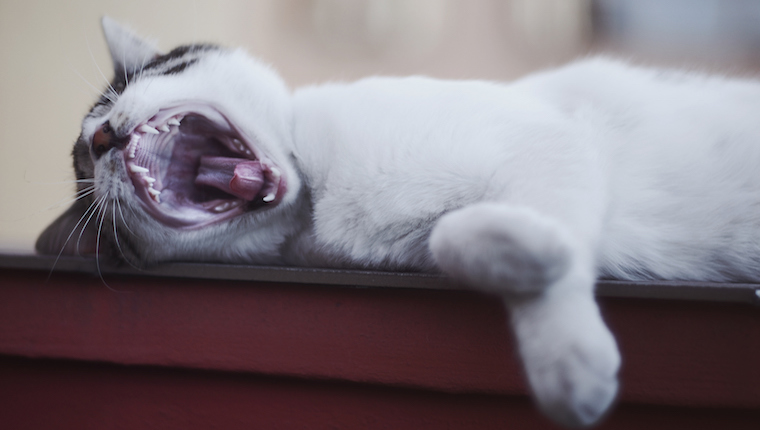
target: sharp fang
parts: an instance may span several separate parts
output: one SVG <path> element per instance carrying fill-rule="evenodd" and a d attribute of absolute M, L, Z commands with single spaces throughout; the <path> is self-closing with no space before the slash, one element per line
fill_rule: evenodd
<path fill-rule="evenodd" d="M 170 118 L 167 122 L 168 125 L 177 126 L 178 126 L 182 123 L 175 118 Z"/>
<path fill-rule="evenodd" d="M 143 124 L 137 129 L 140 131 L 144 133 L 157 134 L 159 134 L 159 131 L 153 127 L 147 124 Z"/>
<path fill-rule="evenodd" d="M 129 167 L 130 171 L 134 173 L 148 173 L 149 171 L 149 169 L 139 166 L 135 164 L 131 164 Z"/>
<path fill-rule="evenodd" d="M 270 170 L 274 178 L 279 179 L 281 176 L 281 172 L 275 167 L 271 167 Z"/>
<path fill-rule="evenodd" d="M 156 180 L 157 179 L 148 176 L 144 176 L 143 179 L 145 182 L 152 186 L 152 185 Z"/>
<path fill-rule="evenodd" d="M 267 195 L 263 198 L 264 203 L 265 202 L 270 202 L 274 200 L 275 198 L 275 194 L 273 193 L 271 193 Z"/>
<path fill-rule="evenodd" d="M 168 132 L 170 131 L 170 127 L 169 129 L 168 125 L 164 124 L 159 127 L 158 130 L 162 132 Z"/>

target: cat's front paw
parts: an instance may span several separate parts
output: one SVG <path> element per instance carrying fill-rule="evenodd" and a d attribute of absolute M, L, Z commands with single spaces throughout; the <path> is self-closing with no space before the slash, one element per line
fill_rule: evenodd
<path fill-rule="evenodd" d="M 513 308 L 513 322 L 525 371 L 535 398 L 541 409 L 549 418 L 566 427 L 585 427 L 596 423 L 610 407 L 616 396 L 618 388 L 617 374 L 620 366 L 620 357 L 615 340 L 601 319 L 592 298 L 588 300 L 594 306 L 575 306 L 568 303 L 560 304 L 559 308 L 539 306 L 526 312 Z M 577 312 L 565 312 L 570 309 Z"/>
<path fill-rule="evenodd" d="M 572 260 L 570 240 L 557 223 L 535 211 L 525 207 L 514 207 L 497 203 L 479 203 L 447 214 L 439 220 L 430 237 L 430 250 L 441 270 L 470 287 L 484 291 L 512 294 L 532 294 L 539 293 L 566 273 Z"/>
<path fill-rule="evenodd" d="M 616 396 L 618 388 L 617 369 L 618 356 L 616 350 L 590 352 L 570 349 L 566 355 L 558 360 L 542 363 L 526 363 L 526 372 L 541 410 L 554 421 L 562 425 L 573 428 L 590 426 L 598 421 L 610 407 Z"/>

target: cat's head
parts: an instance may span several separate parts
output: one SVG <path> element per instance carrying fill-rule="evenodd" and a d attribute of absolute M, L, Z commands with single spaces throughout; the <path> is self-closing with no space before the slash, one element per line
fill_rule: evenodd
<path fill-rule="evenodd" d="M 44 231 L 37 241 L 37 251 L 48 254 L 111 253 L 142 262 L 173 260 L 206 260 L 276 262 L 277 250 L 292 228 L 301 182 L 292 160 L 291 109 L 289 90 L 275 72 L 240 51 L 209 45 L 186 45 L 165 54 L 108 18 L 103 18 L 103 28 L 114 66 L 114 79 L 83 121 L 81 133 L 73 149 L 74 165 L 82 198 Z"/>

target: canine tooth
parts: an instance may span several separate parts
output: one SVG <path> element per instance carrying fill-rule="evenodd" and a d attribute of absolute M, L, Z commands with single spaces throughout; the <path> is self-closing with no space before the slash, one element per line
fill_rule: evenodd
<path fill-rule="evenodd" d="M 168 125 L 164 124 L 157 128 L 162 132 L 168 132 L 170 131 L 170 127 L 169 129 Z"/>
<path fill-rule="evenodd" d="M 279 179 L 281 176 L 281 172 L 275 167 L 271 167 L 270 170 L 273 176 L 277 179 Z"/>
<path fill-rule="evenodd" d="M 159 131 L 153 127 L 147 124 L 143 124 L 137 129 L 140 131 L 144 133 L 157 134 L 159 134 Z"/>
<path fill-rule="evenodd" d="M 264 203 L 265 202 L 270 202 L 274 200 L 275 198 L 275 194 L 273 193 L 271 193 L 267 195 L 263 198 Z"/>
<path fill-rule="evenodd" d="M 133 164 L 129 166 L 130 170 L 134 173 L 148 173 L 149 171 L 150 170 L 141 166 L 135 165 L 137 164 Z"/>
<path fill-rule="evenodd" d="M 167 122 L 168 125 L 177 126 L 178 126 L 182 123 L 175 118 L 170 118 Z"/>

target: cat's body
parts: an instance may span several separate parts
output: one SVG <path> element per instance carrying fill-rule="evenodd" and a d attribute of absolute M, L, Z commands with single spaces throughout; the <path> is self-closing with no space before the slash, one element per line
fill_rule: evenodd
<path fill-rule="evenodd" d="M 325 85 L 296 91 L 293 98 L 295 154 L 313 197 L 316 244 L 348 259 L 341 262 L 379 267 L 424 269 L 437 267 L 425 256 L 427 231 L 441 214 L 482 201 L 529 207 L 563 222 L 597 255 L 597 268 L 603 276 L 628 279 L 760 280 L 760 170 L 760 87 L 759 83 L 635 68 L 613 60 L 595 58 L 508 84 L 440 81 L 423 78 L 372 78 L 349 84 Z M 306 254 L 300 249 L 293 258 Z"/>
<path fill-rule="evenodd" d="M 430 271 L 443 271 L 472 288 L 499 294 L 508 308 L 529 382 L 542 409 L 555 420 L 572 426 L 593 423 L 607 408 L 616 394 L 619 357 L 614 340 L 600 317 L 592 292 L 596 277 L 759 281 L 760 185 L 760 87 L 758 83 L 634 68 L 612 60 L 591 59 L 509 84 L 441 81 L 427 78 L 371 78 L 348 84 L 332 84 L 299 89 L 292 95 L 274 73 L 240 52 L 208 48 L 179 50 L 163 56 L 110 21 L 104 23 L 117 73 L 115 84 L 130 82 L 114 101 L 102 100 L 85 120 L 74 154 L 79 178 L 95 177 L 94 203 L 100 202 L 101 245 L 91 228 L 82 235 L 101 251 L 107 244 L 130 261 L 148 262 L 182 260 Z M 44 252 L 74 251 L 70 233 L 89 203 L 77 203 L 41 236 L 37 248 Z M 190 174 L 175 165 L 175 159 L 189 160 Z"/>

